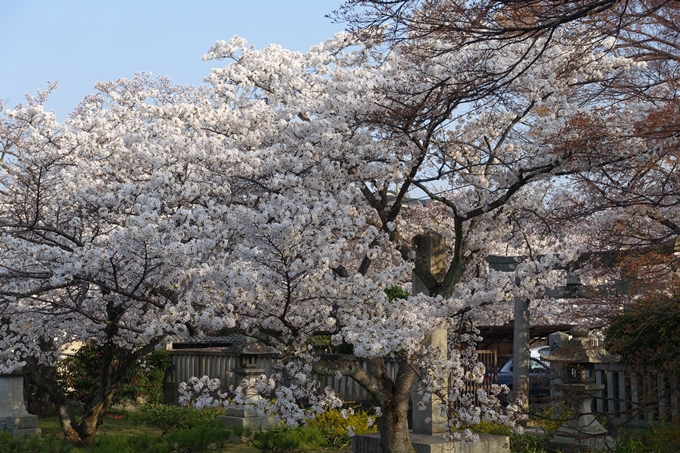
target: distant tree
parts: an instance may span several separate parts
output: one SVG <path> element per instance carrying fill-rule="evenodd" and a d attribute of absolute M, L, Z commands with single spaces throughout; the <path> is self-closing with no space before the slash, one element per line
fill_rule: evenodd
<path fill-rule="evenodd" d="M 613 319 L 606 333 L 606 346 L 609 351 L 615 354 L 619 354 L 623 363 L 641 370 L 655 369 L 662 372 L 677 375 L 680 369 L 680 294 L 677 280 L 663 289 L 652 291 L 646 294 L 635 304 L 631 306 L 624 312 Z"/>

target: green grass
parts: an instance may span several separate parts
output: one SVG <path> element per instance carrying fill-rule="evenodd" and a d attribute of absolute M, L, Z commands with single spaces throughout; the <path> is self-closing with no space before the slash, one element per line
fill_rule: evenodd
<path fill-rule="evenodd" d="M 165 453 L 169 451 L 180 453 L 192 453 L 198 447 L 206 447 L 200 443 L 229 432 L 207 420 L 202 425 L 189 430 L 180 430 L 170 431 L 163 437 L 163 432 L 160 428 L 144 423 L 140 423 L 138 418 L 123 412 L 110 412 L 105 418 L 91 447 L 85 448 L 76 447 L 65 439 L 57 417 L 40 418 L 39 423 L 42 432 L 41 439 L 24 439 L 20 441 L 13 441 L 9 438 L 0 440 L 0 453 L 135 453 L 139 452 L 152 453 Z M 217 453 L 259 453 L 256 448 L 243 444 L 220 443 L 219 448 L 207 448 L 203 450 Z M 173 445 L 172 449 L 166 447 L 169 443 Z"/>
<path fill-rule="evenodd" d="M 188 416 L 194 420 L 188 430 L 185 426 L 178 426 L 168 429 L 168 425 L 177 414 L 168 414 L 166 410 L 154 411 L 159 415 L 157 420 L 150 420 L 148 416 L 137 414 L 113 411 L 105 417 L 92 446 L 87 448 L 79 448 L 65 440 L 57 417 L 46 417 L 38 420 L 42 433 L 41 439 L 25 439 L 19 442 L 12 441 L 10 437 L 0 439 L 0 453 L 135 453 L 139 452 L 152 453 L 190 453 L 198 451 L 208 451 L 212 453 L 259 453 L 264 450 L 256 448 L 250 442 L 238 443 L 228 443 L 221 439 L 217 444 L 205 445 L 207 439 L 218 438 L 228 431 L 209 419 L 212 414 L 202 417 L 194 415 Z M 288 430 L 290 438 L 302 442 L 297 451 L 309 453 L 346 453 L 349 449 L 323 448 L 323 441 L 317 436 L 311 436 L 308 428 L 304 428 L 298 435 Z"/>

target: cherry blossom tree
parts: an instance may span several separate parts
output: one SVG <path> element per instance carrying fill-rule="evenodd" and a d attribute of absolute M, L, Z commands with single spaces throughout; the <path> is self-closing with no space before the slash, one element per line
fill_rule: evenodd
<path fill-rule="evenodd" d="M 588 108 L 589 86 L 631 66 L 627 59 L 607 57 L 601 49 L 576 46 L 568 33 L 541 49 L 542 63 L 519 75 L 514 84 L 498 94 L 473 101 L 455 94 L 457 83 L 440 83 L 461 74 L 489 50 L 485 45 L 418 64 L 397 48 L 373 65 L 375 54 L 363 49 L 342 54 L 345 36 L 300 56 L 275 47 L 257 50 L 236 39 L 215 44 L 208 57 L 233 60 L 226 68 L 214 70 L 209 78 L 226 115 L 257 113 L 247 120 L 259 133 L 235 134 L 232 121 L 218 121 L 210 130 L 231 146 L 237 146 L 247 164 L 234 172 L 260 189 L 240 217 L 254 220 L 236 225 L 244 247 L 257 253 L 247 260 L 222 259 L 208 266 L 214 272 L 209 281 L 223 280 L 222 289 L 236 312 L 236 325 L 250 327 L 249 334 L 297 354 L 303 370 L 350 376 L 369 390 L 384 415 L 378 420 L 385 450 L 409 451 L 406 415 L 409 391 L 419 377 L 426 398 L 443 390 L 442 401 L 457 397 L 456 390 L 468 377 L 459 374 L 450 389 L 441 389 L 436 369 L 459 371 L 474 358 L 459 350 L 447 361 L 437 360 L 424 341 L 433 330 L 451 328 L 466 317 L 481 322 L 501 322 L 509 319 L 514 298 L 536 298 L 551 281 L 556 261 L 573 259 L 577 250 L 566 246 L 566 238 L 540 233 L 531 220 L 539 219 L 552 190 L 551 181 L 558 176 L 584 171 L 610 162 L 614 155 L 587 155 L 576 149 L 555 151 L 552 140 L 570 121 Z M 405 222 L 404 198 L 415 187 L 443 211 L 439 231 L 450 240 L 451 252 L 443 280 L 424 276 L 429 292 L 404 301 L 388 301 L 383 289 L 408 279 L 412 225 Z M 354 346 L 354 356 L 332 361 L 310 357 L 304 346 L 313 332 L 325 332 Z M 483 259 L 490 253 L 501 250 L 530 256 L 511 276 L 491 272 Z M 471 404 L 450 419 L 451 427 L 479 421 L 480 410 Z M 400 356 L 399 376 L 393 382 L 386 374 L 385 357 Z M 322 224 L 306 219 L 322 199 L 330 211 Z M 307 306 L 314 294 L 323 294 L 317 315 Z M 314 255 L 326 243 L 337 248 L 333 254 Z M 303 203 L 313 203 L 303 212 L 292 208 Z M 526 48 L 507 49 L 511 58 Z M 359 359 L 368 360 L 368 370 L 363 369 Z M 277 164 L 264 164 L 274 155 Z M 253 165 L 267 165 L 264 173 Z M 279 262 L 275 268 L 260 263 Z M 501 417 L 489 410 L 487 417 Z"/>
<path fill-rule="evenodd" d="M 603 230 L 596 234 L 602 237 L 602 249 L 628 248 L 637 250 L 634 255 L 648 255 L 653 261 L 665 258 L 650 256 L 650 251 L 668 255 L 669 246 L 678 233 L 676 220 L 664 213 L 639 216 L 633 212 L 649 210 L 655 204 L 668 206 L 677 191 L 668 184 L 650 200 L 644 198 L 653 174 L 660 184 L 673 179 L 673 142 L 678 128 L 672 112 L 677 110 L 678 28 L 678 2 L 659 0 L 611 1 L 542 1 L 506 2 L 487 0 L 472 2 L 407 0 L 403 1 L 350 1 L 332 15 L 376 44 L 384 46 L 407 46 L 413 60 L 426 61 L 442 53 L 456 53 L 481 41 L 489 42 L 494 52 L 524 42 L 527 49 L 541 49 L 553 39 L 555 31 L 569 28 L 592 42 L 600 42 L 606 52 L 630 58 L 639 63 L 633 70 L 617 73 L 600 84 L 600 90 L 590 94 L 600 96 L 600 106 L 569 124 L 569 130 L 578 138 L 569 145 L 593 150 L 595 155 L 608 148 L 629 149 L 630 154 L 608 168 L 608 174 L 581 175 L 573 190 L 588 187 L 582 202 L 584 215 L 609 208 L 610 221 L 602 222 Z M 527 68 L 542 61 L 534 57 L 541 52 L 521 53 L 490 69 L 480 65 L 459 83 L 460 90 L 479 97 L 512 83 L 515 77 Z M 434 35 L 444 44 L 428 45 Z M 598 210 L 592 205 L 593 197 L 600 200 Z M 573 217 L 575 210 L 570 208 L 566 217 Z M 655 147 L 665 150 L 650 152 Z M 648 173 L 650 166 L 657 170 Z"/>
<path fill-rule="evenodd" d="M 210 72 L 208 89 L 180 87 L 144 76 L 98 85 L 99 94 L 86 98 L 63 125 L 36 100 L 8 112 L 2 124 L 3 151 L 9 155 L 0 182 L 0 289 L 3 371 L 24 363 L 30 379 L 46 387 L 60 410 L 62 427 L 70 439 L 89 443 L 125 371 L 172 332 L 202 330 L 240 331 L 278 349 L 282 358 L 276 375 L 241 384 L 236 400 L 248 385 L 277 395 L 269 409 L 293 424 L 338 403 L 335 397 L 308 379 L 310 372 L 350 376 L 368 390 L 382 414 L 378 420 L 383 450 L 412 453 L 406 417 L 410 390 L 418 379 L 424 403 L 440 396 L 435 409 L 447 415 L 446 428 L 464 428 L 483 419 L 511 423 L 511 417 L 499 412 L 495 398 L 480 398 L 480 404 L 459 391 L 467 383 L 484 379 L 466 331 L 445 361 L 426 342 L 433 331 L 475 323 L 506 322 L 516 298 L 537 299 L 564 273 L 554 268 L 581 253 L 566 233 L 545 227 L 545 208 L 559 191 L 558 176 L 594 171 L 619 157 L 555 145 L 556 138 L 593 106 L 589 96 L 601 81 L 630 69 L 630 60 L 607 55 L 598 43 L 574 42 L 573 32 L 557 33 L 543 46 L 490 47 L 484 42 L 428 61 L 414 62 L 407 47 L 381 55 L 344 33 L 301 54 L 273 46 L 257 50 L 239 38 L 216 43 L 205 58 L 230 62 Z M 101 389 L 86 406 L 83 421 L 76 425 L 51 377 L 61 346 L 74 340 L 93 340 L 103 346 Z M 417 212 L 405 209 L 407 195 L 416 189 L 431 201 L 435 216 L 417 219 L 427 227 L 435 227 L 450 243 L 444 276 L 419 275 L 428 292 L 390 301 L 385 290 L 397 284 L 409 289 L 414 251 L 411 244 Z M 476 97 L 456 91 L 475 64 L 492 68 L 533 52 L 538 63 L 520 71 L 504 89 Z M 330 359 L 317 355 L 311 344 L 321 334 L 353 346 L 353 354 Z M 484 258 L 493 252 L 528 256 L 511 274 L 490 270 Z M 387 376 L 385 359 L 401 358 L 396 380 Z M 547 317 L 557 315 L 538 300 L 534 309 Z M 457 400 L 461 409 L 450 414 L 447 404 Z M 305 410 L 298 404 L 304 397 L 313 404 Z"/>
<path fill-rule="evenodd" d="M 205 232 L 197 234 L 196 220 L 208 215 L 216 201 L 229 196 L 228 187 L 217 175 L 201 176 L 202 171 L 214 172 L 200 162 L 211 160 L 203 151 L 184 146 L 192 139 L 192 131 L 183 128 L 170 116 L 155 115 L 157 108 L 194 109 L 204 96 L 200 91 L 170 85 L 168 81 L 140 76 L 133 80 L 99 84 L 99 94 L 86 98 L 63 125 L 41 107 L 45 95 L 29 99 L 27 105 L 8 110 L 2 122 L 1 140 L 5 160 L 0 179 L 0 334 L 1 368 L 4 372 L 23 364 L 29 381 L 44 389 L 57 407 L 65 436 L 77 443 L 90 443 L 114 394 L 130 367 L 160 344 L 169 333 L 188 329 L 188 322 L 220 328 L 234 321 L 227 316 L 211 317 L 200 290 L 187 284 L 178 287 L 178 273 L 201 258 L 199 251 L 211 246 L 201 243 L 213 241 Z M 85 405 L 82 420 L 77 423 L 57 382 L 59 353 L 70 341 L 93 342 L 101 346 L 99 389 Z"/>

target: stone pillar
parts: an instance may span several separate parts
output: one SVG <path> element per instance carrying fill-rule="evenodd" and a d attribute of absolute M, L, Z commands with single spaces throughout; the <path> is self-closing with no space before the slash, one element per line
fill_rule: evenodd
<path fill-rule="evenodd" d="M 413 246 L 416 252 L 415 267 L 412 280 L 412 295 L 422 294 L 433 295 L 426 283 L 417 274 L 432 276 L 437 282 L 443 281 L 447 269 L 446 262 L 446 243 L 444 238 L 436 232 L 429 231 L 413 238 Z M 411 394 L 412 407 L 412 423 L 413 433 L 429 435 L 446 432 L 444 424 L 447 420 L 447 416 L 442 416 L 439 411 L 433 409 L 443 403 L 435 395 L 430 402 L 426 404 L 426 410 L 418 410 L 417 405 L 423 396 L 417 393 L 417 382 Z M 447 356 L 447 330 L 437 330 L 430 335 L 429 346 L 436 346 L 440 352 L 440 358 L 445 360 Z"/>
<path fill-rule="evenodd" d="M 515 300 L 514 307 L 513 364 L 513 389 L 514 397 L 520 400 L 520 406 L 524 413 L 528 415 L 529 405 L 529 383 L 530 361 L 530 353 L 529 349 L 530 337 L 529 301 L 519 298 Z"/>
<path fill-rule="evenodd" d="M 27 436 L 40 436 L 41 431 L 38 427 L 38 419 L 37 415 L 31 415 L 27 412 L 24 401 L 23 388 L 23 370 L 19 369 L 11 373 L 7 374 L 0 374 L 0 431 L 8 431 L 12 433 L 15 438 Z"/>
<path fill-rule="evenodd" d="M 557 362 L 550 362 L 550 395 L 553 402 L 561 401 L 563 399 L 564 395 L 558 384 L 563 384 L 565 381 L 563 374 L 564 374 L 564 368 L 562 364 Z M 558 349 L 567 345 L 569 340 L 571 339 L 571 335 L 563 332 L 556 332 L 549 335 L 549 345 L 551 354 Z"/>

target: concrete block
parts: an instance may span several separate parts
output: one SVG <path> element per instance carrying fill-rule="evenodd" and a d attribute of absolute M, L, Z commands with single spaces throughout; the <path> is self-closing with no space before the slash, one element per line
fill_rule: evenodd
<path fill-rule="evenodd" d="M 40 437 L 41 435 L 41 429 L 39 428 L 27 428 L 25 429 L 15 429 L 11 431 L 15 439 L 25 437 Z"/>
<path fill-rule="evenodd" d="M 38 415 L 24 415 L 22 416 L 10 416 L 6 418 L 5 430 L 9 431 L 20 429 L 29 429 L 38 427 Z"/>
<path fill-rule="evenodd" d="M 236 427 L 247 428 L 256 431 L 269 429 L 280 425 L 280 420 L 276 417 L 271 416 L 255 417 L 246 417 L 230 416 L 218 416 L 217 418 L 223 422 L 225 428 L 232 429 Z"/>
<path fill-rule="evenodd" d="M 510 453 L 510 441 L 508 436 L 486 435 L 480 435 L 481 438 L 479 442 L 473 445 L 462 445 L 459 441 L 452 442 L 448 442 L 440 435 L 424 435 L 411 433 L 410 438 L 416 453 Z M 365 434 L 363 435 L 357 435 L 352 438 L 352 453 L 382 453 L 379 444 L 380 438 L 380 434 Z"/>

